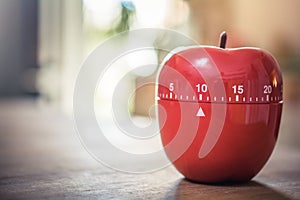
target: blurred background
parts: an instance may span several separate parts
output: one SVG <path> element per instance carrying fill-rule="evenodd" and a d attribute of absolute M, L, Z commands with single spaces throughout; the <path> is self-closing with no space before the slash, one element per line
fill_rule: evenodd
<path fill-rule="evenodd" d="M 300 99 L 300 0 L 228 0 L 224 1 L 216 0 L 59 0 L 0 0 L 0 102 L 15 100 L 29 100 L 40 106 L 51 107 L 66 115 L 71 117 L 74 84 L 81 65 L 90 52 L 106 39 L 118 33 L 128 30 L 147 27 L 172 29 L 187 35 L 196 40 L 199 44 L 212 45 L 217 45 L 220 33 L 225 29 L 228 34 L 228 47 L 255 46 L 268 50 L 277 58 L 284 76 L 284 107 L 283 120 L 280 137 L 280 142 L 286 145 L 299 148 L 300 135 L 299 131 Z M 134 74 L 127 79 L 127 88 L 138 88 L 129 107 L 132 114 L 148 116 L 148 111 L 154 102 L 154 85 L 138 86 L 147 80 L 155 80 L 155 74 L 151 74 Z M 161 57 L 153 52 L 141 54 L 127 58 L 119 64 L 126 70 L 135 65 L 145 62 L 160 63 Z M 110 92 L 99 91 L 96 96 L 96 103 L 102 107 L 111 102 Z M 118 76 L 107 81 L 108 86 L 111 82 L 118 81 Z"/>

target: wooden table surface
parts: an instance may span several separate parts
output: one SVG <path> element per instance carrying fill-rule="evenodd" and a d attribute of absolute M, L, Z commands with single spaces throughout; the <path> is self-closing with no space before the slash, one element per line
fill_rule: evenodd
<path fill-rule="evenodd" d="M 72 120 L 55 110 L 42 108 L 32 101 L 16 100 L 1 100 L 0 106 L 0 199 L 258 199 L 300 199 L 300 160 L 299 141 L 294 141 L 299 139 L 299 123 L 291 124 L 293 119 L 288 110 L 284 112 L 283 124 L 280 135 L 292 135 L 292 139 L 281 137 L 271 158 L 264 168 L 252 181 L 242 184 L 233 184 L 213 185 L 197 184 L 187 181 L 171 166 L 157 172 L 145 174 L 137 174 L 121 173 L 105 167 L 93 159 L 82 146 L 75 132 Z M 295 120 L 299 121 L 299 116 L 293 108 Z"/>

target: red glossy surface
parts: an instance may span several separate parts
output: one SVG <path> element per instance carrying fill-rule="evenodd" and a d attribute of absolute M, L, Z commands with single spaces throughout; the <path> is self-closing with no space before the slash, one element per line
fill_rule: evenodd
<path fill-rule="evenodd" d="M 274 147 L 277 137 L 281 113 L 282 104 L 252 104 L 248 105 L 238 104 L 227 104 L 226 120 L 222 132 L 218 141 L 210 153 L 205 158 L 199 158 L 198 155 L 211 120 L 210 110 L 211 108 L 211 103 L 202 103 L 201 106 L 206 116 L 200 118 L 196 116 L 198 110 L 192 105 L 188 106 L 188 104 L 198 104 L 190 102 L 182 102 L 186 104 L 185 108 L 192 108 L 181 116 L 180 109 L 180 103 L 173 101 L 159 100 L 159 104 L 168 111 L 167 119 L 164 125 L 162 124 L 161 136 L 163 144 L 166 145 L 173 139 L 176 134 L 180 134 L 178 128 L 181 121 L 181 117 L 185 118 L 189 118 L 189 122 L 193 124 L 198 124 L 197 134 L 192 143 L 179 159 L 176 160 L 176 150 L 171 148 L 165 148 L 166 152 L 170 160 L 174 160 L 175 167 L 186 177 L 193 180 L 204 182 L 241 181 L 245 181 L 249 180 L 256 175 L 267 161 Z M 185 134 L 189 134 L 189 127 L 187 124 L 182 130 Z M 183 143 L 188 141 L 181 140 Z"/>
<path fill-rule="evenodd" d="M 282 106 L 282 78 L 277 63 L 271 55 L 261 50 L 249 48 L 237 49 L 223 49 L 211 47 L 193 47 L 176 53 L 167 60 L 158 77 L 158 89 L 159 119 L 164 119 L 163 113 L 167 113 L 166 122 L 160 120 L 161 136 L 166 153 L 175 166 L 183 175 L 189 179 L 202 182 L 245 181 L 249 180 L 257 174 L 265 164 L 272 152 L 277 138 L 280 122 Z M 200 153 L 201 148 L 206 148 L 206 153 Z M 222 125 L 220 131 L 213 127 Z M 209 132 L 210 127 L 216 131 Z M 173 142 L 178 145 L 168 145 Z M 203 112 L 198 113 L 200 108 Z"/>

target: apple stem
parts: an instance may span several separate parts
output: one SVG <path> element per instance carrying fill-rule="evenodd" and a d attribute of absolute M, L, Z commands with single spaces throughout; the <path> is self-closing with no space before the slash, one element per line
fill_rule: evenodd
<path fill-rule="evenodd" d="M 227 33 L 224 31 L 223 31 L 220 36 L 220 48 L 221 48 L 225 49 L 226 47 L 227 37 Z"/>

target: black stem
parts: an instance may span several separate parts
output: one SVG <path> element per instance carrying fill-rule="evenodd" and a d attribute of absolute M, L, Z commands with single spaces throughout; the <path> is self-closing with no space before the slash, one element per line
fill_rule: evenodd
<path fill-rule="evenodd" d="M 227 36 L 226 32 L 224 31 L 223 31 L 220 36 L 220 48 L 226 49 L 224 48 L 226 48 Z"/>

